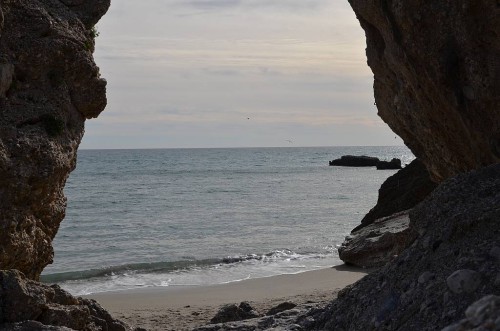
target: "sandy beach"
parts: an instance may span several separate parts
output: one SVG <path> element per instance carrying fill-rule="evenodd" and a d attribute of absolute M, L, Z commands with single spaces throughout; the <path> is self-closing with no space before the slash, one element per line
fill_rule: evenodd
<path fill-rule="evenodd" d="M 96 300 L 116 317 L 121 319 L 132 325 L 152 330 L 189 330 L 197 326 L 208 324 L 211 319 L 222 305 L 247 301 L 260 313 L 264 313 L 269 309 L 285 301 L 289 301 L 299 305 L 310 303 L 326 303 L 335 297 L 340 289 L 357 281 L 367 274 L 367 270 L 349 267 L 343 265 L 334 267 L 290 275 L 282 275 L 264 278 L 252 279 L 227 284 L 207 286 L 190 286 L 160 287 L 114 292 L 101 293 L 87 296 Z"/>

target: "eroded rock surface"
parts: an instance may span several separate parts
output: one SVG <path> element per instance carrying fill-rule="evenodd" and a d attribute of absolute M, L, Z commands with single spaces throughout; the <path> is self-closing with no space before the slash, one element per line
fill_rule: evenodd
<path fill-rule="evenodd" d="M 25 278 L 23 274 L 15 270 L 0 271 L 0 330 L 75 330 L 98 331 L 123 331 L 132 330 L 126 324 L 111 317 L 98 303 L 93 300 L 78 298 L 74 297 L 56 285 L 49 286 Z"/>
<path fill-rule="evenodd" d="M 372 223 L 376 220 L 381 218 L 390 216 L 396 213 L 410 209 L 423 200 L 436 188 L 437 184 L 432 181 L 428 172 L 423 163 L 416 159 L 404 168 L 388 178 L 382 185 L 380 189 L 376 206 L 370 210 L 368 214 L 361 220 L 361 225 L 354 229 L 353 232 Z"/>
<path fill-rule="evenodd" d="M 229 304 L 224 306 L 220 308 L 216 315 L 212 318 L 210 322 L 214 324 L 221 323 L 251 319 L 259 316 L 258 314 L 251 306 L 248 302 L 242 302 L 238 305 L 234 304 Z"/>
<path fill-rule="evenodd" d="M 92 28 L 109 7 L 109 0 L 62 1 L 54 0 L 0 0 L 0 255 L 0 269 L 19 269 L 30 279 L 37 279 L 44 267 L 52 261 L 53 254 L 52 241 L 65 214 L 66 200 L 63 193 L 63 188 L 69 174 L 75 167 L 77 149 L 83 135 L 85 120 L 97 116 L 106 106 L 105 81 L 101 78 L 92 56 L 95 34 Z"/>
<path fill-rule="evenodd" d="M 347 264 L 368 268 L 383 266 L 399 254 L 411 244 L 416 237 L 416 233 L 409 228 L 410 221 L 407 211 L 376 220 L 369 225 L 351 233 L 338 249 L 339 254 L 339 258 Z"/>
<path fill-rule="evenodd" d="M 376 103 L 380 117 L 400 136 L 415 155 L 423 161 L 436 181 L 441 181 L 451 176 L 494 163 L 500 162 L 500 66 L 500 19 L 500 9 L 498 1 L 486 0 L 429 1 L 421 0 L 403 1 L 349 0 L 366 34 L 368 63 L 374 74 L 374 87 Z"/>
<path fill-rule="evenodd" d="M 496 164 L 471 173 L 450 179 L 440 186 L 425 200 L 410 212 L 411 227 L 417 231 L 418 237 L 411 246 L 389 264 L 341 291 L 337 300 L 333 301 L 326 309 L 311 312 L 310 317 L 314 322 L 308 325 L 307 329 L 318 330 L 438 330 L 461 320 L 468 306 L 486 295 L 500 295 L 500 283 L 497 279 L 500 272 L 500 264 L 496 256 L 500 231 L 500 164 Z M 456 286 L 457 276 L 462 281 Z"/>

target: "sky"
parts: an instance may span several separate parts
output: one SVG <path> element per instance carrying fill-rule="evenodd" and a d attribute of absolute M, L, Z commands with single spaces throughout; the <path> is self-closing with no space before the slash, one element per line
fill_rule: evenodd
<path fill-rule="evenodd" d="M 95 60 L 107 82 L 108 107 L 98 118 L 86 122 L 86 133 L 80 147 L 86 149 L 117 148 L 186 148 L 231 147 L 319 146 L 402 145 L 401 141 L 378 116 L 373 97 L 373 76 L 366 63 L 364 33 L 346 0 L 113 0 L 109 11 L 97 25 L 99 35 L 96 40 Z"/>

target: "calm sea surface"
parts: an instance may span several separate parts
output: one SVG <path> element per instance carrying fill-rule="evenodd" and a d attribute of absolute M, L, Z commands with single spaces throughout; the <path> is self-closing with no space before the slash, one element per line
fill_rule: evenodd
<path fill-rule="evenodd" d="M 76 295 L 141 287 L 215 284 L 280 274 L 301 272 L 340 264 L 336 249 L 348 233 L 375 204 L 381 183 L 396 171 L 378 171 L 373 168 L 328 167 L 328 161 L 346 154 L 377 156 L 382 159 L 401 158 L 406 165 L 414 158 L 406 147 L 309 147 L 303 148 L 177 149 L 149 150 L 79 150 L 77 168 L 70 177 L 65 190 L 68 200 L 67 215 L 54 242 L 55 252 L 54 264 L 45 269 L 42 280 L 57 283 Z"/>

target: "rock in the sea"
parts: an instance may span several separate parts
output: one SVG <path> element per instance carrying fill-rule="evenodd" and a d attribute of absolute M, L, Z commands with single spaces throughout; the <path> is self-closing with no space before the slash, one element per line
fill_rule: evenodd
<path fill-rule="evenodd" d="M 500 232 L 500 163 L 452 178 L 444 182 L 410 212 L 410 227 L 418 233 L 418 238 L 396 258 L 379 270 L 372 273 L 340 292 L 337 299 L 324 309 L 312 311 L 308 316 L 313 323 L 303 329 L 312 330 L 439 330 L 461 320 L 468 306 L 487 295 L 497 294 L 499 289 L 495 279 L 500 272 L 500 264 L 489 254 L 494 246 L 498 246 L 498 236 Z M 456 271 L 465 269 L 474 271 L 481 275 L 480 286 L 471 286 L 476 289 L 468 293 L 452 293 L 447 286 L 447 278 Z M 421 277 L 424 272 L 432 273 L 433 277 Z"/>
<path fill-rule="evenodd" d="M 395 170 L 402 169 L 401 162 L 401 160 L 396 158 L 394 158 L 390 161 L 382 161 L 377 162 L 376 166 L 377 170 Z"/>
<path fill-rule="evenodd" d="M 251 306 L 248 302 L 242 302 L 237 306 L 236 304 L 232 304 L 223 306 L 211 320 L 210 322 L 213 324 L 219 323 L 223 323 L 235 321 L 239 321 L 254 318 L 259 316 Z"/>
<path fill-rule="evenodd" d="M 375 157 L 363 156 L 358 156 L 347 155 L 343 156 L 339 159 L 334 159 L 336 160 L 329 161 L 329 165 L 332 166 L 338 166 L 361 167 L 374 167 L 380 161 L 379 159 Z"/>
<path fill-rule="evenodd" d="M 1 23 L 0 32 L 0 235 L 0 269 L 18 269 L 31 279 L 38 279 L 43 268 L 53 260 L 52 241 L 65 214 L 66 200 L 63 190 L 68 175 L 75 168 L 77 149 L 83 136 L 85 120 L 97 116 L 106 106 L 106 84 L 93 60 L 94 34 L 92 28 L 109 7 L 110 0 L 63 1 L 43 0 L 32 1 L 28 0 L 11 1 L 0 0 Z"/>
<path fill-rule="evenodd" d="M 360 225 L 353 230 L 354 232 L 378 219 L 392 215 L 399 212 L 411 209 L 429 195 L 437 186 L 430 178 L 429 174 L 423 163 L 416 159 L 407 166 L 390 177 L 384 182 L 379 190 L 379 194 L 377 203 L 362 220 Z"/>
<path fill-rule="evenodd" d="M 124 323 L 111 317 L 98 303 L 93 300 L 75 298 L 56 285 L 50 286 L 27 279 L 21 272 L 14 270 L 0 270 L 0 330 L 70 330 L 103 331 L 126 331 L 132 329 Z"/>
<path fill-rule="evenodd" d="M 374 73 L 374 92 L 379 115 L 427 167 L 434 179 L 439 182 L 454 175 L 491 164 L 500 162 L 500 76 L 500 39 L 498 35 L 500 26 L 498 1 L 484 0 L 427 1 L 423 0 L 397 1 L 349 0 L 366 35 L 368 64 Z"/>
<path fill-rule="evenodd" d="M 408 212 L 400 212 L 388 217 L 382 218 L 375 221 L 369 225 L 351 233 L 351 235 L 347 237 L 338 250 L 340 259 L 347 264 L 369 268 L 382 266 L 391 260 L 409 246 L 416 237 L 416 233 L 409 228 L 410 221 L 408 216 Z"/>

